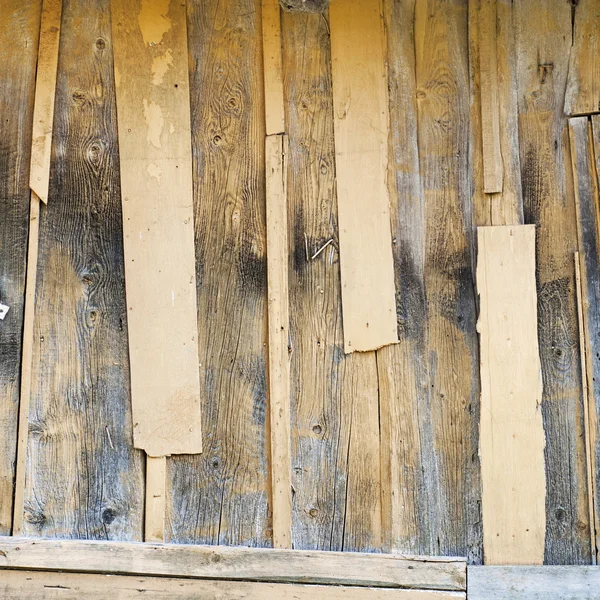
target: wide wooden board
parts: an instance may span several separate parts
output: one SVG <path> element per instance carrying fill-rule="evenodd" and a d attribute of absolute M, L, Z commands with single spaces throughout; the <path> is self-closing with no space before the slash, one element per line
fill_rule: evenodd
<path fill-rule="evenodd" d="M 535 281 L 535 226 L 478 227 L 477 287 L 480 300 L 478 328 L 480 335 L 481 408 L 479 453 L 481 462 L 484 559 L 486 564 L 542 564 L 544 560 L 546 521 L 545 509 L 546 487 L 544 456 L 545 440 L 541 409 L 542 387 L 537 331 L 537 301 Z"/>
<path fill-rule="evenodd" d="M 195 264 L 190 108 L 185 5 L 178 0 L 113 0 L 111 4 L 120 156 L 130 364 L 135 446 L 153 457 L 198 453 L 202 451 Z"/>
<path fill-rule="evenodd" d="M 382 0 L 337 0 L 330 7 L 331 52 L 333 88 L 337 194 L 339 218 L 339 241 L 343 315 L 344 349 L 346 353 L 373 350 L 398 341 L 387 175 L 389 121 L 385 51 L 386 47 L 382 19 Z"/>

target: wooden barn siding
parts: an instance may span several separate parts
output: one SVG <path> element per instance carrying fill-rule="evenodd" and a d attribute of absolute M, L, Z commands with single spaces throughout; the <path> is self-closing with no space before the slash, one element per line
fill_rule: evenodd
<path fill-rule="evenodd" d="M 383 13 L 387 30 L 391 130 L 389 171 L 400 343 L 369 354 L 343 355 L 328 15 L 282 14 L 289 188 L 293 535 L 293 547 L 467 555 L 474 564 L 482 561 L 478 442 L 479 394 L 474 227 L 490 223 L 494 201 L 483 190 L 472 18 L 476 1 L 384 0 Z M 115 108 L 108 0 L 64 1 L 50 202 L 42 211 L 26 497 L 25 534 L 35 536 L 138 540 L 142 537 L 144 485 L 142 456 L 132 447 Z M 168 460 L 167 541 L 270 546 L 271 542 L 266 355 L 266 262 L 264 190 L 264 113 L 259 0 L 189 0 L 188 7 L 201 378 L 208 398 L 203 409 L 204 455 Z M 543 414 L 546 434 L 547 520 L 546 562 L 572 564 L 591 562 L 573 260 L 577 238 L 566 121 L 562 112 L 572 35 L 572 6 L 562 0 L 498 0 L 499 39 L 511 27 L 515 39 L 500 51 L 509 74 L 507 127 L 518 135 L 517 154 L 505 168 L 505 182 L 514 192 L 512 213 L 537 226 L 538 327 L 544 387 Z M 8 278 L 13 289 L 22 290 L 24 257 L 14 251 L 25 247 L 28 195 L 24 176 L 18 194 L 0 198 L 17 217 L 20 240 L 7 245 L 2 217 L 2 264 L 16 264 Z M 14 440 L 16 391 L 3 383 L 19 379 L 18 346 L 10 346 L 13 359 L 0 364 L 3 439 Z M 21 101 L 10 103 L 25 128 L 18 136 L 0 122 L 4 142 L 26 157 L 32 98 L 29 79 Z M 11 82 L 28 73 L 11 66 Z M 312 261 L 311 256 L 330 239 L 335 241 Z M 8 329 L 0 322 L 2 344 Z"/>

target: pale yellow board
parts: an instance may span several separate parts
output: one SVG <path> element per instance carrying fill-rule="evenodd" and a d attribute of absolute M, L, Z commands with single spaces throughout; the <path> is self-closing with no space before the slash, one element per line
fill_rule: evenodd
<path fill-rule="evenodd" d="M 477 287 L 480 298 L 479 314 L 481 391 L 480 451 L 482 486 L 482 515 L 485 564 L 542 564 L 544 559 L 546 519 L 545 514 L 546 486 L 544 456 L 545 440 L 541 407 L 542 391 L 541 370 L 538 346 L 535 262 L 535 225 L 480 227 L 478 233 Z"/>
<path fill-rule="evenodd" d="M 267 239 L 269 363 L 269 395 L 270 407 L 273 534 L 273 545 L 277 548 L 291 548 L 292 508 L 290 458 L 291 453 L 290 386 L 289 317 L 287 203 L 285 173 L 286 135 L 275 135 L 266 137 L 266 196 L 267 208 L 266 217 Z"/>
<path fill-rule="evenodd" d="M 146 494 L 145 502 L 144 541 L 149 542 L 164 542 L 166 488 L 166 457 L 153 457 L 147 456 L 146 461 L 146 486 L 145 490 Z"/>
<path fill-rule="evenodd" d="M 113 0 L 111 4 L 121 173 L 126 286 L 135 447 L 144 449 L 149 456 L 201 453 L 200 395 L 198 349 L 192 176 L 190 106 L 185 4 L 177 0 Z"/>
<path fill-rule="evenodd" d="M 278 0 L 262 0 L 262 27 L 265 95 L 266 135 L 285 133 L 285 128 L 282 57 L 281 40 L 280 6 Z"/>
<path fill-rule="evenodd" d="M 389 117 L 388 110 L 387 75 L 384 50 L 386 46 L 382 18 L 381 0 L 333 0 L 330 7 L 330 18 L 335 141 L 343 322 L 345 353 L 373 350 L 398 341 L 395 301 L 395 288 L 387 178 Z"/>
<path fill-rule="evenodd" d="M 38 56 L 33 122 L 30 176 L 30 186 L 40 200 L 47 204 L 48 196 L 52 135 L 56 83 L 59 48 L 62 7 L 62 0 L 43 0 Z"/>

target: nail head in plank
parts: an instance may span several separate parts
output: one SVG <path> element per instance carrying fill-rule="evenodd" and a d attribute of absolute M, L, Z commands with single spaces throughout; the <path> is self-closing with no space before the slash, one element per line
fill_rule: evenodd
<path fill-rule="evenodd" d="M 398 342 L 389 199 L 387 184 L 389 119 L 386 62 L 384 50 L 386 46 L 382 18 L 381 0 L 336 0 L 330 6 L 330 17 L 338 211 L 343 320 L 345 352 L 367 351 Z"/>
<path fill-rule="evenodd" d="M 190 107 L 185 4 L 175 0 L 113 0 L 111 4 L 121 173 L 127 305 L 135 447 L 143 449 L 151 456 L 200 453 L 202 448 L 201 432 L 193 206 Z"/>
<path fill-rule="evenodd" d="M 478 323 L 481 345 L 481 390 L 480 454 L 482 479 L 482 507 L 485 564 L 542 564 L 544 560 L 546 521 L 545 510 L 546 488 L 544 455 L 545 441 L 541 409 L 542 385 L 538 344 L 535 263 L 535 225 L 496 227 L 479 227 L 478 235 L 477 289 L 480 296 L 480 314 Z"/>

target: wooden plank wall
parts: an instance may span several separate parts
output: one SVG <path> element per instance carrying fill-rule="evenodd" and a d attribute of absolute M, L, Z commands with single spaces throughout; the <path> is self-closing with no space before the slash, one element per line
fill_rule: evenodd
<path fill-rule="evenodd" d="M 535 224 L 539 346 L 543 384 L 542 415 L 545 434 L 546 516 L 545 563 L 586 564 L 592 561 L 583 393 L 573 254 L 580 249 L 567 120 L 563 113 L 573 32 L 579 8 L 561 0 L 382 0 L 380 7 L 386 30 L 390 125 L 388 174 L 399 343 L 373 352 L 345 355 L 341 303 L 330 27 L 328 12 L 281 12 L 285 117 L 288 217 L 289 269 L 292 544 L 295 549 L 391 551 L 466 556 L 475 564 L 483 561 L 480 467 L 478 453 L 480 377 L 475 284 L 476 226 Z M 25 503 L 24 534 L 33 536 L 134 540 L 143 539 L 144 455 L 133 449 L 115 102 L 109 0 L 64 1 L 49 207 L 42 207 Z M 167 465 L 166 542 L 272 546 L 270 449 L 269 445 L 264 81 L 260 0 L 196 0 L 187 2 L 191 111 L 203 455 L 174 457 Z M 10 209 L 0 221 L 0 301 L 12 293 L 15 321 L 0 321 L 0 381 L 0 438 L 6 446 L 0 469 L 0 530 L 10 529 L 22 294 L 27 218 L 26 160 L 30 129 L 37 9 L 26 2 L 8 25 L 0 25 L 0 35 L 28 40 L 21 67 L 15 56 L 0 63 L 12 85 L 10 108 L 20 118 L 0 123 L 0 201 Z M 502 191 L 485 192 L 481 85 L 488 85 L 491 60 L 481 70 L 480 57 L 487 49 L 495 9 L 497 140 L 491 160 L 502 159 Z M 591 415 L 600 407 L 599 394 L 594 387 Z"/>

